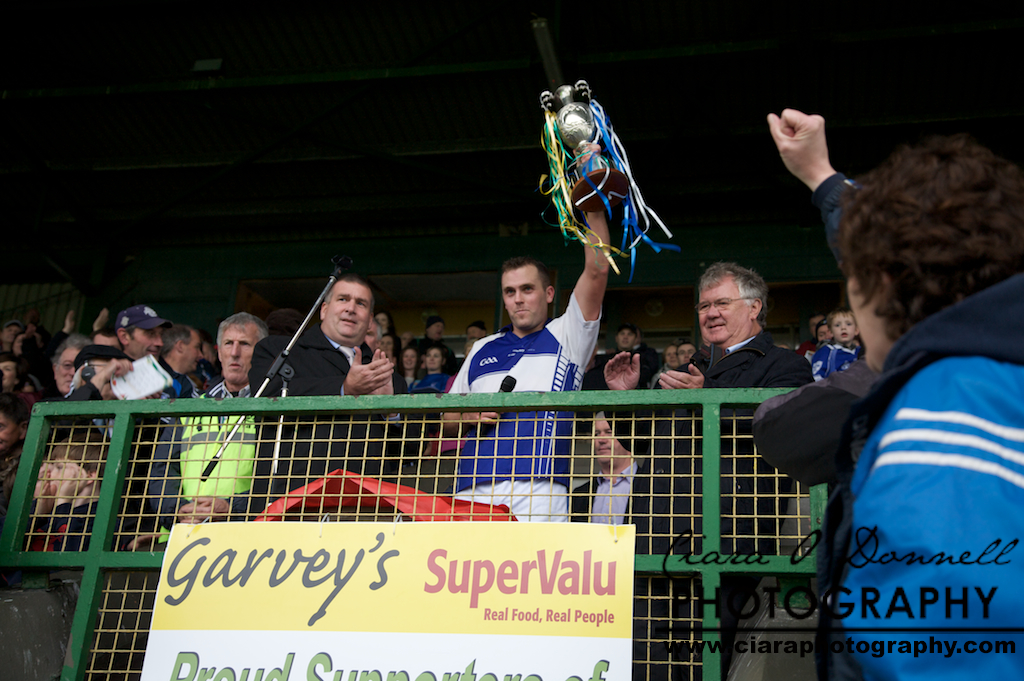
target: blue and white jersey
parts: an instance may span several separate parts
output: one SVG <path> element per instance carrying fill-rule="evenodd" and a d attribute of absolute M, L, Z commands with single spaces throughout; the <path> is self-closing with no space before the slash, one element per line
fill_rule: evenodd
<path fill-rule="evenodd" d="M 847 370 L 858 358 L 858 348 L 847 348 L 838 344 L 827 344 L 816 351 L 811 360 L 813 377 L 815 381 L 820 381 L 833 373 Z"/>
<path fill-rule="evenodd" d="M 1024 644 L 1024 635 L 1019 633 L 1024 609 L 1024 547 L 1015 545 L 1022 538 L 1024 499 L 1024 366 L 978 357 L 948 357 L 925 367 L 900 390 L 865 444 L 850 487 L 855 499 L 849 560 L 842 586 L 849 590 L 839 600 L 856 604 L 842 622 L 855 642 L 879 643 L 879 639 L 934 638 L 959 653 L 965 639 L 999 639 Z M 949 655 L 931 650 L 925 655 L 856 655 L 867 678 L 1018 678 L 1024 669 L 1019 655 Z M 912 627 L 926 633 L 880 634 L 869 630 L 878 627 Z M 1018 628 L 1016 633 L 987 633 L 943 632 L 973 628 Z M 865 594 L 878 601 L 864 606 Z M 978 665 L 984 665 L 985 674 L 977 674 Z"/>
<path fill-rule="evenodd" d="M 449 391 L 453 394 L 498 392 L 505 377 L 511 375 L 516 379 L 515 392 L 578 391 L 582 381 L 583 371 L 596 345 L 601 320 L 585 321 L 574 293 L 564 315 L 550 321 L 542 330 L 520 339 L 508 327 L 476 342 Z M 497 425 L 485 424 L 482 432 L 471 430 L 460 460 L 455 491 L 481 484 L 491 484 L 503 480 L 530 478 L 552 479 L 568 486 L 572 422 L 572 413 L 548 411 L 503 414 Z"/>

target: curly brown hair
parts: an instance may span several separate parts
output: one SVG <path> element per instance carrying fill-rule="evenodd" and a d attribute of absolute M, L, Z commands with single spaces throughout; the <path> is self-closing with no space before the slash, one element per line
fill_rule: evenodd
<path fill-rule="evenodd" d="M 913 147 L 901 146 L 884 163 L 861 179 L 863 189 L 845 192 L 839 237 L 844 275 L 856 278 L 863 300 L 872 301 L 881 292 L 875 312 L 885 320 L 886 332 L 893 341 L 923 319 L 971 295 L 1021 272 L 1024 264 L 1024 174 L 1019 167 L 999 157 L 964 133 L 948 137 L 932 137 Z"/>

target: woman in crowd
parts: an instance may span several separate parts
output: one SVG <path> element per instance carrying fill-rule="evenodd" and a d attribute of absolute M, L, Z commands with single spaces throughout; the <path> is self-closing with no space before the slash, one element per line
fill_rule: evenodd
<path fill-rule="evenodd" d="M 1022 678 L 1021 660 L 1015 655 L 956 655 L 958 631 L 981 630 L 1013 632 L 1024 604 L 1019 568 L 1008 554 L 1017 543 L 1024 490 L 1024 351 L 1018 341 L 1024 302 L 1024 172 L 964 135 L 932 138 L 913 148 L 901 147 L 884 164 L 855 183 L 836 173 L 828 162 L 823 119 L 789 110 L 768 119 L 786 167 L 809 186 L 826 217 L 826 229 L 846 279 L 850 304 L 860 331 L 868 367 L 881 374 L 866 396 L 835 415 L 847 419 L 834 460 L 836 480 L 817 549 L 819 593 L 858 596 L 871 592 L 889 606 L 884 618 L 889 631 L 928 631 L 931 648 L 920 656 L 879 654 L 893 636 L 879 632 L 877 614 L 865 607 L 819 610 L 818 678 L 930 678 Z M 909 594 L 946 594 L 945 608 L 903 607 Z M 1013 643 L 1024 643 L 1024 636 L 1001 633 Z M 980 598 L 967 608 L 967 593 Z"/>
<path fill-rule="evenodd" d="M 397 359 L 398 351 L 401 346 L 401 342 L 397 335 L 390 333 L 384 333 L 379 342 L 379 347 L 385 354 L 390 361 L 397 367 Z"/>
<path fill-rule="evenodd" d="M 380 324 L 382 335 L 392 334 L 397 336 L 394 321 L 392 315 L 387 311 L 380 311 L 375 314 L 374 319 Z"/>
<path fill-rule="evenodd" d="M 420 392 L 444 392 L 450 375 L 443 372 L 445 357 L 442 347 L 436 346 L 429 347 L 424 356 L 426 375 L 411 386 L 411 391 Z"/>
<path fill-rule="evenodd" d="M 419 377 L 421 357 L 418 348 L 415 344 L 411 344 L 403 349 L 401 355 L 401 370 L 410 390 Z"/>
<path fill-rule="evenodd" d="M 0 373 L 2 373 L 2 392 L 15 394 L 30 407 L 42 398 L 42 392 L 35 383 L 29 372 L 29 364 L 24 358 L 8 352 L 1 352 L 0 357 Z"/>

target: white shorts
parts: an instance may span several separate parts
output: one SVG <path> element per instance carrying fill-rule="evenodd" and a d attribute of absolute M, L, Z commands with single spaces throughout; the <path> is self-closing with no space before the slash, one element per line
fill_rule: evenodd
<path fill-rule="evenodd" d="M 494 505 L 507 505 L 519 522 L 568 522 L 568 490 L 564 485 L 547 480 L 522 480 L 516 481 L 506 480 L 493 484 L 479 485 L 462 490 L 454 498 Z"/>

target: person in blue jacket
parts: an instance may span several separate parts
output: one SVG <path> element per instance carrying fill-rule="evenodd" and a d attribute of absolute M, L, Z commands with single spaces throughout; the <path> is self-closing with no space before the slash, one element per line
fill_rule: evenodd
<path fill-rule="evenodd" d="M 841 216 L 830 239 L 841 261 L 869 366 L 882 374 L 869 393 L 852 407 L 835 459 L 837 484 L 828 506 L 818 557 L 820 608 L 817 653 L 819 679 L 1022 678 L 1024 658 L 1017 654 L 1024 609 L 1024 558 L 1018 548 L 1024 502 L 1024 348 L 1019 341 L 1024 295 L 1024 172 L 964 135 L 931 138 L 912 148 L 902 147 L 843 196 Z M 823 119 L 787 110 L 769 122 L 777 142 L 787 136 L 793 143 L 779 146 L 789 168 L 794 147 L 824 144 Z M 842 193 L 841 181 L 826 173 L 827 192 Z"/>
<path fill-rule="evenodd" d="M 425 353 L 426 376 L 414 383 L 409 392 L 415 393 L 426 392 L 444 393 L 450 374 L 444 373 L 445 359 L 444 352 L 441 346 L 436 345 L 428 348 Z"/>

